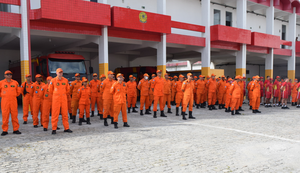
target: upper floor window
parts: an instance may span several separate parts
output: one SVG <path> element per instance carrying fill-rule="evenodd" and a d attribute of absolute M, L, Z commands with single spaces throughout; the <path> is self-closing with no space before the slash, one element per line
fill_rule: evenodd
<path fill-rule="evenodd" d="M 220 17 L 221 13 L 220 10 L 218 10 L 214 9 L 214 25 L 219 25 L 220 23 L 221 15 Z"/>
<path fill-rule="evenodd" d="M 6 12 L 10 12 L 10 9 L 8 4 L 1 4 L 0 2 L 0 11 Z"/>
<path fill-rule="evenodd" d="M 226 26 L 232 26 L 232 13 L 227 11 L 226 12 Z"/>
<path fill-rule="evenodd" d="M 92 2 L 97 2 L 97 0 L 89 0 Z"/>

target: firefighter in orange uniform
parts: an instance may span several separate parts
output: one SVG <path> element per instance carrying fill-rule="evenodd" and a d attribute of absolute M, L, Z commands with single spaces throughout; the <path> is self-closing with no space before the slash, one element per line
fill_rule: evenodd
<path fill-rule="evenodd" d="M 240 103 L 241 87 L 239 85 L 240 80 L 240 76 L 236 76 L 235 79 L 235 80 L 231 85 L 229 89 L 229 92 L 231 96 L 231 101 L 230 105 L 231 111 L 231 115 L 240 115 L 239 111 L 238 111 Z"/>
<path fill-rule="evenodd" d="M 191 73 L 188 73 L 187 76 L 188 79 L 184 81 L 181 88 L 183 92 L 183 108 L 182 112 L 183 120 L 186 120 L 185 114 L 187 107 L 188 104 L 189 106 L 189 119 L 194 119 L 196 118 L 192 116 L 193 104 L 194 98 L 194 92 L 193 94 L 194 89 L 193 76 Z"/>
<path fill-rule="evenodd" d="M 115 82 L 112 86 L 110 90 L 110 92 L 113 96 L 114 104 L 114 128 L 117 129 L 118 127 L 118 116 L 121 110 L 124 124 L 123 126 L 126 127 L 130 127 L 127 122 L 126 103 L 126 99 L 127 87 L 125 82 L 123 82 L 124 78 L 123 77 L 121 73 L 117 74 L 117 82 Z"/>
<path fill-rule="evenodd" d="M 280 101 L 280 86 L 281 88 L 280 78 L 281 77 L 277 76 L 275 82 L 274 80 L 273 88 L 274 96 L 273 100 L 273 104 L 274 108 L 276 103 L 276 106 L 279 106 L 278 102 Z"/>
<path fill-rule="evenodd" d="M 72 120 L 72 110 L 71 103 L 72 99 L 70 93 L 67 93 L 67 98 L 68 102 L 67 107 L 68 105 L 69 119 Z"/>
<path fill-rule="evenodd" d="M 205 83 L 204 76 L 200 75 L 199 74 L 199 79 L 196 83 L 198 84 L 196 84 L 197 88 L 196 87 L 197 98 L 196 105 L 197 103 L 197 107 L 198 109 L 200 105 L 201 108 L 205 108 Z"/>
<path fill-rule="evenodd" d="M 86 122 L 87 124 L 91 125 L 90 120 L 90 108 L 91 100 L 90 102 L 92 92 L 91 91 L 90 87 L 87 85 L 88 81 L 84 76 L 82 80 L 82 85 L 78 90 L 79 108 L 80 113 L 79 114 L 79 124 L 77 125 L 82 125 L 83 120 L 84 112 L 85 111 L 87 119 Z"/>
<path fill-rule="evenodd" d="M 228 81 L 225 86 L 225 96 L 226 94 L 225 101 L 226 99 L 225 104 L 225 112 L 231 112 L 231 107 L 230 109 L 231 104 L 232 94 L 231 96 L 230 89 L 231 85 L 233 81 L 232 78 L 228 78 Z"/>
<path fill-rule="evenodd" d="M 266 102 L 265 107 L 272 107 L 270 101 L 272 97 L 273 89 L 273 85 L 272 83 L 273 79 L 269 77 L 266 78 L 268 79 L 264 82 L 265 90 L 265 94 Z"/>
<path fill-rule="evenodd" d="M 209 110 L 216 110 L 215 106 L 216 100 L 217 84 L 216 79 L 215 81 L 215 76 L 213 73 L 211 76 L 211 80 L 210 78 L 207 82 L 207 87 L 206 85 L 208 92 L 208 102 Z"/>
<path fill-rule="evenodd" d="M 2 99 L 1 100 L 2 120 L 2 127 L 3 133 L 2 131 L 1 136 L 4 136 L 8 134 L 9 122 L 9 114 L 11 114 L 11 118 L 13 127 L 13 134 L 21 134 L 21 132 L 17 129 L 19 129 L 18 114 L 18 107 L 17 98 L 21 93 L 21 88 L 19 88 L 18 83 L 18 82 L 12 79 L 12 72 L 8 70 L 4 73 L 5 80 L 0 81 L 0 91 Z"/>
<path fill-rule="evenodd" d="M 149 101 L 149 95 L 150 85 L 150 81 L 148 80 L 149 76 L 146 72 L 144 75 L 144 78 L 139 81 L 138 88 L 140 91 L 141 92 L 140 97 L 140 115 L 144 115 L 143 112 L 144 104 L 145 106 L 145 110 L 146 110 L 145 114 L 151 114 L 148 109 L 150 104 Z"/>
<path fill-rule="evenodd" d="M 289 109 L 289 107 L 287 107 L 287 102 L 289 95 L 288 86 L 289 88 L 288 84 L 289 80 L 288 78 L 285 78 L 283 83 L 282 84 L 280 89 L 282 92 L 282 105 L 281 109 Z"/>
<path fill-rule="evenodd" d="M 178 81 L 178 77 L 176 76 L 174 76 L 174 79 L 172 81 L 172 85 L 171 89 L 172 87 L 171 92 L 172 92 L 171 95 L 171 105 L 176 105 L 175 100 L 176 87 L 174 87 L 175 83 Z"/>
<path fill-rule="evenodd" d="M 100 119 L 103 120 L 103 93 L 101 91 L 101 87 L 99 87 L 98 94 L 98 98 L 99 102 L 98 105 L 99 105 L 98 112 L 98 116 L 100 116 Z M 100 77 L 100 83 L 102 83 L 106 78 L 106 77 L 103 73 Z"/>
<path fill-rule="evenodd" d="M 27 124 L 29 111 L 29 105 L 31 110 L 31 115 L 33 115 L 33 109 L 32 111 L 33 106 L 32 101 L 32 97 L 30 93 L 31 89 L 31 85 L 34 83 L 31 81 L 31 76 L 30 74 L 26 74 L 25 76 L 26 78 L 26 82 L 23 82 L 21 86 L 21 91 L 22 89 L 21 93 L 23 96 L 23 120 L 24 120 L 23 124 Z"/>
<path fill-rule="evenodd" d="M 100 88 L 100 92 L 103 93 L 103 106 L 104 112 L 103 116 L 104 120 L 104 126 L 108 126 L 107 119 L 107 118 L 111 118 L 111 124 L 113 124 L 114 108 L 113 96 L 110 92 L 111 86 L 112 88 L 113 83 L 115 83 L 115 80 L 113 80 L 114 76 L 114 73 L 111 71 L 109 71 L 108 74 L 108 78 L 104 80 L 101 84 Z"/>
<path fill-rule="evenodd" d="M 157 77 L 154 78 L 152 82 L 152 90 L 154 93 L 154 104 L 153 109 L 154 113 L 153 118 L 157 118 L 157 106 L 158 102 L 159 102 L 161 114 L 160 116 L 163 117 L 167 117 L 164 113 L 164 109 L 165 105 L 164 100 L 164 80 L 161 76 L 161 70 L 157 70 Z"/>
<path fill-rule="evenodd" d="M 75 81 L 73 81 L 70 85 L 70 95 L 72 95 L 71 108 L 72 106 L 72 123 L 76 123 L 76 117 L 77 111 L 79 107 L 78 88 L 79 89 L 82 85 L 82 83 L 80 79 L 80 75 L 81 74 L 77 73 L 75 75 Z"/>
<path fill-rule="evenodd" d="M 32 97 L 33 103 L 33 124 L 34 128 L 38 128 L 39 123 L 39 119 L 38 118 L 39 112 L 41 112 L 41 117 L 40 115 L 41 121 L 41 125 L 43 125 L 42 122 L 42 98 L 43 96 L 41 90 L 44 85 L 45 85 L 42 81 L 42 76 L 39 74 L 38 74 L 34 77 L 36 78 L 36 82 L 32 84 L 31 88 L 31 92 L 30 92 Z"/>
<path fill-rule="evenodd" d="M 166 72 L 165 76 L 164 83 L 164 105 L 165 105 L 167 101 L 167 105 L 168 109 L 167 113 L 172 113 L 171 110 L 171 92 L 172 84 L 170 80 L 169 81 L 169 76 Z"/>
<path fill-rule="evenodd" d="M 292 106 L 296 106 L 297 104 L 297 89 L 298 79 L 295 79 L 291 86 L 291 90 L 292 100 Z"/>
<path fill-rule="evenodd" d="M 196 105 L 197 103 L 196 104 L 197 100 L 197 85 L 198 77 L 196 76 L 194 76 L 194 81 L 193 79 L 194 87 L 194 92 L 193 90 L 194 96 L 194 102 Z M 193 105 L 194 108 L 194 103 Z"/>
<path fill-rule="evenodd" d="M 252 107 L 253 113 L 260 113 L 262 112 L 258 111 L 260 104 L 260 95 L 261 97 L 260 89 L 259 76 L 255 76 L 254 79 L 254 81 L 251 86 L 250 89 L 252 92 Z"/>
<path fill-rule="evenodd" d="M 47 80 L 47 84 L 44 85 L 41 90 L 42 94 L 42 102 L 43 100 L 42 109 L 42 124 L 44 129 L 42 130 L 46 131 L 48 130 L 49 122 L 49 118 L 52 105 L 52 93 L 51 95 L 48 88 L 50 83 L 52 79 L 52 77 L 50 76 L 45 80 Z M 58 127 L 57 129 L 59 129 Z"/>
<path fill-rule="evenodd" d="M 58 120 L 60 112 L 61 112 L 63 125 L 64 127 L 64 132 L 72 133 L 73 132 L 69 129 L 68 116 L 68 96 L 70 88 L 69 84 L 67 79 L 63 77 L 63 70 L 59 67 L 56 71 L 57 77 L 53 78 L 50 83 L 49 88 L 49 93 L 52 94 L 52 115 L 51 119 L 52 127 L 52 134 L 55 135 L 56 133 Z"/>
<path fill-rule="evenodd" d="M 91 90 L 91 108 L 92 112 L 91 117 L 94 117 L 95 105 L 96 103 L 97 105 L 97 109 L 101 106 L 97 103 L 99 103 L 99 99 L 98 97 L 99 93 L 98 93 L 100 85 L 100 80 L 99 82 L 97 73 L 94 73 L 93 76 L 93 80 L 90 81 L 89 86 Z"/>
<path fill-rule="evenodd" d="M 136 99 L 137 91 L 136 92 L 137 85 L 135 81 L 134 80 L 133 74 L 129 76 L 129 81 L 127 83 L 127 96 L 128 108 L 128 112 L 129 114 L 132 106 L 132 112 L 134 113 L 139 112 L 135 110 Z"/>
<path fill-rule="evenodd" d="M 173 87 L 174 89 L 175 87 L 176 99 L 176 116 L 179 116 L 179 107 L 181 103 L 181 106 L 183 106 L 182 104 L 183 98 L 183 91 L 181 90 L 182 84 L 184 80 L 184 76 L 183 75 L 179 75 L 179 80 L 177 81 L 176 82 Z M 181 108 L 181 116 L 182 114 L 182 107 Z"/>
<path fill-rule="evenodd" d="M 153 81 L 156 76 L 155 74 L 152 74 L 152 77 L 150 81 L 150 85 L 149 96 L 149 101 L 150 105 L 149 103 L 149 109 L 148 107 L 150 114 L 151 112 L 150 113 L 151 110 L 151 106 L 154 100 L 154 94 L 153 96 L 154 93 L 152 89 Z"/>
<path fill-rule="evenodd" d="M 218 96 L 219 109 L 221 109 L 225 108 L 225 84 L 226 86 L 225 76 L 223 75 L 221 80 L 219 81 L 217 86 Z"/>
<path fill-rule="evenodd" d="M 252 101 L 253 97 L 253 91 L 250 89 L 252 85 L 254 82 L 254 80 L 255 76 L 253 76 L 251 81 L 249 82 L 247 86 L 248 94 L 249 106 L 251 107 L 248 109 L 252 109 L 252 105 L 253 99 Z"/>
<path fill-rule="evenodd" d="M 240 87 L 241 88 L 240 97 L 239 102 L 240 100 L 239 105 L 239 107 L 238 111 L 244 111 L 242 108 L 244 97 L 244 87 L 245 89 L 244 83 L 245 85 L 244 79 L 241 75 L 238 83 L 238 84 Z"/>

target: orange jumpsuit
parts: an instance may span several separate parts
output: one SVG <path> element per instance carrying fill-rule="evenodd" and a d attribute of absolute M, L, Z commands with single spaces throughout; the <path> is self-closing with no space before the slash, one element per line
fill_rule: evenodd
<path fill-rule="evenodd" d="M 228 81 L 228 83 L 226 83 L 225 88 L 225 96 L 226 94 L 225 98 L 226 102 L 225 100 L 225 108 L 229 109 L 228 108 L 230 107 L 232 96 L 230 93 L 230 89 L 231 85 Z"/>
<path fill-rule="evenodd" d="M 292 102 L 295 102 L 293 103 L 297 102 L 298 98 L 297 100 L 297 85 L 298 83 L 297 82 L 293 82 L 291 86 L 292 89 L 291 93 L 292 97 Z"/>
<path fill-rule="evenodd" d="M 240 86 L 241 90 L 240 100 L 239 107 L 243 107 L 242 106 L 244 99 L 244 91 L 245 85 L 244 81 L 239 81 L 238 84 Z"/>
<path fill-rule="evenodd" d="M 46 84 L 41 82 L 40 84 L 37 82 L 36 82 L 32 84 L 31 89 L 31 94 L 33 102 L 33 124 L 34 126 L 39 124 L 39 120 L 38 118 L 39 110 L 41 113 L 40 117 L 41 119 L 41 125 L 43 121 L 42 118 L 42 100 L 43 96 L 41 88 Z"/>
<path fill-rule="evenodd" d="M 68 117 L 68 98 L 70 87 L 66 78 L 62 77 L 60 81 L 58 77 L 56 77 L 51 80 L 48 90 L 49 89 L 50 94 L 52 94 L 52 116 L 51 120 L 52 126 L 52 130 L 57 130 L 57 125 L 60 112 L 61 112 L 63 125 L 65 130 L 68 130 L 69 128 Z"/>
<path fill-rule="evenodd" d="M 100 85 L 100 81 L 98 80 L 91 80 L 89 84 L 91 92 L 91 110 L 94 111 L 95 111 L 95 104 L 97 104 L 97 108 L 99 113 L 100 105 L 98 104 L 99 102 L 99 97 L 98 99 L 99 93 L 98 93 Z"/>
<path fill-rule="evenodd" d="M 139 81 L 138 88 L 140 91 L 141 92 L 140 97 L 140 111 L 141 109 L 142 111 L 145 104 L 145 109 L 148 109 L 150 105 L 149 101 L 149 97 L 150 81 L 148 80 L 143 79 Z"/>
<path fill-rule="evenodd" d="M 21 92 L 21 89 L 17 86 L 19 85 L 17 81 L 11 79 L 11 81 L 9 82 L 5 79 L 1 81 L 0 82 L 0 91 L 2 99 L 1 101 L 2 119 L 2 130 L 5 132 L 7 132 L 9 127 L 8 122 L 9 124 L 9 114 L 11 114 L 11 118 L 13 127 L 13 131 L 17 131 L 19 129 L 18 114 L 18 109 L 17 96 L 19 96 Z"/>
<path fill-rule="evenodd" d="M 50 113 L 52 106 L 52 93 L 51 95 L 48 88 L 49 86 L 50 85 L 46 84 L 42 87 L 41 91 L 42 93 L 42 98 L 43 102 L 42 107 L 42 121 L 43 119 L 42 124 L 44 129 L 45 127 L 47 130 L 49 123 L 49 119 Z"/>
<path fill-rule="evenodd" d="M 210 78 L 207 82 L 208 98 L 208 105 L 215 105 L 216 101 L 216 96 L 217 84 L 216 80 L 211 78 L 211 80 Z"/>
<path fill-rule="evenodd" d="M 254 81 L 252 81 L 248 83 L 247 87 L 248 93 L 249 105 L 252 106 L 252 105 L 253 91 L 251 90 L 250 89 Z"/>
<path fill-rule="evenodd" d="M 236 110 L 238 110 L 240 105 L 240 104 L 241 88 L 237 82 L 235 80 L 231 85 L 229 89 L 229 92 L 231 96 L 231 104 L 230 102 L 231 111 Z"/>
<path fill-rule="evenodd" d="M 72 95 L 71 105 L 72 109 L 72 116 L 76 116 L 78 108 L 79 108 L 79 104 L 78 91 L 81 86 L 82 86 L 82 82 L 80 80 L 77 80 L 73 81 L 70 85 L 70 95 Z"/>
<path fill-rule="evenodd" d="M 98 114 L 102 114 L 103 116 L 103 92 L 101 92 L 101 87 L 99 87 L 98 92 L 98 101 L 99 109 L 97 106 L 98 112 Z"/>
<path fill-rule="evenodd" d="M 136 92 L 137 85 L 135 81 L 131 82 L 132 81 L 128 81 L 126 85 L 127 85 L 127 96 L 128 108 L 133 107 L 135 107 L 136 103 L 137 91 Z"/>
<path fill-rule="evenodd" d="M 67 99 L 68 103 L 67 101 L 68 105 L 67 104 L 68 108 L 68 112 L 72 114 L 72 110 L 71 103 L 72 99 L 70 94 L 68 92 L 67 94 Z M 68 85 L 69 85 L 69 84 L 68 83 Z"/>
<path fill-rule="evenodd" d="M 112 88 L 113 83 L 115 83 L 115 80 L 111 80 L 107 78 L 101 84 L 100 88 L 100 92 L 103 93 L 103 105 L 104 111 L 103 118 L 107 118 L 109 114 L 112 118 L 114 115 L 113 95 L 110 92 L 111 86 Z"/>
<path fill-rule="evenodd" d="M 165 106 L 166 102 L 167 102 L 167 106 L 170 110 L 171 107 L 171 103 L 170 105 L 171 101 L 171 91 L 172 85 L 170 80 L 168 80 L 164 79 L 164 101 L 163 101 Z"/>
<path fill-rule="evenodd" d="M 31 89 L 31 84 L 32 86 L 33 82 L 27 83 L 28 82 L 24 82 L 23 84 L 22 82 L 21 89 L 21 93 L 23 96 L 23 119 L 24 121 L 28 121 L 29 105 L 31 109 L 31 115 L 33 115 L 33 109 L 32 111 L 33 106 L 32 101 L 32 97 L 30 93 Z M 26 83 L 26 92 L 28 93 L 24 94 L 25 88 L 25 87 L 25 83 Z"/>
<path fill-rule="evenodd" d="M 175 78 L 172 82 L 171 80 L 172 83 L 171 88 L 171 101 L 174 102 L 175 100 L 176 87 L 174 87 L 175 83 L 176 83 Z"/>
<path fill-rule="evenodd" d="M 225 104 L 225 89 L 226 81 L 220 80 L 217 86 L 218 96 L 218 103 L 222 105 Z"/>
<path fill-rule="evenodd" d="M 183 81 L 182 83 L 179 79 L 174 85 L 173 88 L 175 88 L 176 96 L 176 107 L 178 107 L 180 106 L 181 103 L 183 107 L 182 101 L 183 103 L 183 92 L 181 88 L 182 88 L 182 85 Z"/>
<path fill-rule="evenodd" d="M 258 81 L 254 81 L 251 86 L 250 89 L 252 92 L 252 109 L 254 110 L 258 110 L 260 105 L 260 95 L 261 97 L 260 88 L 260 83 Z"/>
<path fill-rule="evenodd" d="M 193 80 L 194 86 L 193 92 L 194 96 L 194 101 L 196 104 L 197 100 L 197 80 L 198 82 L 197 78 Z"/>
<path fill-rule="evenodd" d="M 159 101 L 160 107 L 160 111 L 164 111 L 164 101 L 163 103 L 164 99 L 164 80 L 163 78 L 155 77 L 153 80 L 152 85 L 152 89 L 154 89 L 154 104 L 153 111 L 157 112 L 157 105 Z"/>
<path fill-rule="evenodd" d="M 153 79 L 150 80 L 150 84 L 149 97 L 149 106 L 151 106 L 154 100 L 154 94 L 153 96 L 154 93 L 152 89 L 153 87 L 152 88 L 153 84 Z"/>
<path fill-rule="evenodd" d="M 194 92 L 194 85 L 193 81 L 185 80 L 182 85 L 182 88 L 181 88 L 183 92 L 183 108 L 182 112 L 186 112 L 187 106 L 189 103 L 189 111 L 192 111 L 193 109 L 193 102 L 194 98 L 193 100 L 194 95 L 193 90 Z"/>
<path fill-rule="evenodd" d="M 199 104 L 203 104 L 205 101 L 205 80 L 203 80 L 199 79 L 196 83 L 197 83 L 196 87 L 197 86 L 196 90 L 197 96 L 197 100 L 196 102 L 199 106 Z"/>
<path fill-rule="evenodd" d="M 80 113 L 79 114 L 79 118 L 83 118 L 84 112 L 85 111 L 87 119 L 88 118 L 90 118 L 90 106 L 91 100 L 90 102 L 91 95 L 91 91 L 90 87 L 86 86 L 88 87 L 81 86 L 83 87 L 80 87 L 77 93 L 78 93 L 79 105 L 79 109 Z"/>
<path fill-rule="evenodd" d="M 127 87 L 125 82 L 119 83 L 117 80 L 112 86 L 110 90 L 110 92 L 113 96 L 114 104 L 114 115 L 113 113 L 114 118 L 114 122 L 118 122 L 118 117 L 121 110 L 122 113 L 123 123 L 127 122 L 127 116 L 126 99 Z"/>

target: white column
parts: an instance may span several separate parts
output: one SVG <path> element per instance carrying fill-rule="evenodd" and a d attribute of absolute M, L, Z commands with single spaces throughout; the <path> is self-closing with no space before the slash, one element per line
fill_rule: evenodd
<path fill-rule="evenodd" d="M 25 80 L 25 75 L 31 73 L 30 67 L 31 61 L 31 50 L 30 31 L 30 27 L 29 12 L 28 14 L 30 7 L 30 1 L 27 2 L 27 0 L 21 0 L 20 12 L 21 14 L 21 21 L 22 27 L 20 31 L 20 52 L 21 72 L 21 79 L 23 83 Z"/>
<path fill-rule="evenodd" d="M 240 75 L 241 76 L 246 77 L 246 53 L 247 49 L 246 44 L 241 44 L 240 49 L 241 50 L 237 52 L 236 59 L 236 75 Z M 247 25 L 247 0 L 237 0 L 237 27 L 242 29 L 246 29 Z"/>
<path fill-rule="evenodd" d="M 296 13 L 296 9 L 294 6 L 293 10 L 293 14 L 290 14 L 289 17 L 288 35 L 288 41 L 291 41 L 292 43 L 291 50 L 292 48 L 292 55 L 288 60 L 288 78 L 294 80 L 295 78 L 296 54 L 295 46 L 296 44 Z"/>
<path fill-rule="evenodd" d="M 99 62 L 99 77 L 101 74 L 105 74 L 107 77 L 107 75 L 109 68 L 108 63 L 109 59 L 108 54 L 108 30 L 107 26 L 103 26 L 102 30 L 102 34 L 99 38 L 98 50 Z M 99 3 L 107 4 L 107 0 L 100 0 Z"/>
<path fill-rule="evenodd" d="M 157 49 L 157 68 L 158 70 L 162 70 L 163 77 L 166 72 L 166 39 L 166 35 L 164 32 L 161 36 L 161 40 L 158 44 Z M 166 14 L 166 0 L 157 0 L 157 12 L 160 14 Z"/>
<path fill-rule="evenodd" d="M 210 75 L 210 71 L 211 55 L 211 45 L 210 32 L 211 20 L 210 18 L 211 14 L 211 10 L 210 6 L 211 6 L 210 2 L 212 1 L 208 0 L 202 0 L 201 3 L 201 13 L 202 25 L 205 26 L 205 33 L 203 34 L 203 38 L 204 36 L 206 40 L 206 46 L 202 49 L 201 56 L 202 66 L 201 70 L 201 74 L 206 76 L 209 75 Z"/>
<path fill-rule="evenodd" d="M 266 13 L 266 33 L 269 34 L 274 35 L 274 11 L 273 0 L 270 0 L 270 7 L 267 8 Z M 265 79 L 267 76 L 271 76 L 269 77 L 273 78 L 273 69 L 274 53 L 273 48 L 270 48 L 269 50 L 269 54 L 266 55 L 265 62 Z"/>

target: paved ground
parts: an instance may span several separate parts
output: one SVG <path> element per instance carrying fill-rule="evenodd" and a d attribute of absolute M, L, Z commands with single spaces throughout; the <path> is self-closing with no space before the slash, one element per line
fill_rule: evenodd
<path fill-rule="evenodd" d="M 184 121 L 174 115 L 175 107 L 172 108 L 173 114 L 168 114 L 168 118 L 160 118 L 154 119 L 148 115 L 142 117 L 137 114 L 128 114 L 130 128 L 120 128 L 116 131 L 112 125 L 105 127 L 98 117 L 92 118 L 92 125 L 84 125 L 70 124 L 73 134 L 64 134 L 61 129 L 54 137 L 50 131 L 44 132 L 42 128 L 34 129 L 31 124 L 21 125 L 20 130 L 22 135 L 13 135 L 11 125 L 8 136 L 0 137 L 0 172 L 110 172 L 176 172 L 180 173 L 187 172 L 276 172 L 300 172 L 300 109 L 293 108 L 289 110 L 283 110 L 279 108 L 261 108 L 262 114 L 253 114 L 248 110 L 248 106 L 244 105 L 245 112 L 239 116 L 232 116 L 222 110 L 212 111 L 201 109 L 194 111 L 195 120 Z"/>

